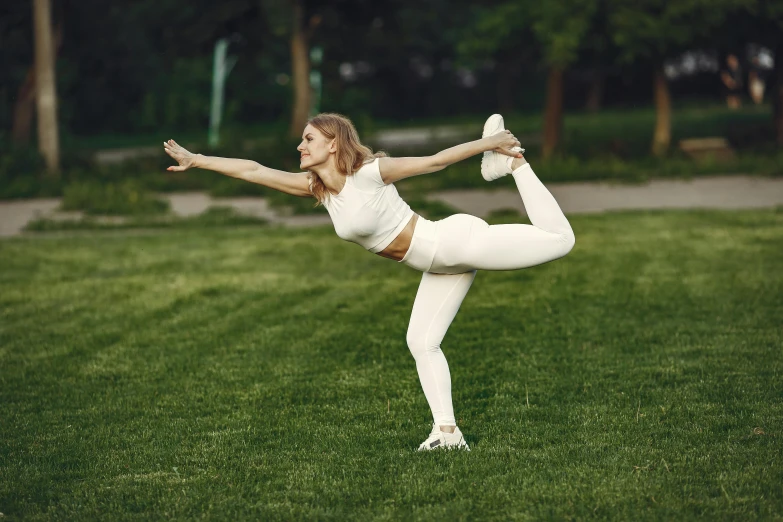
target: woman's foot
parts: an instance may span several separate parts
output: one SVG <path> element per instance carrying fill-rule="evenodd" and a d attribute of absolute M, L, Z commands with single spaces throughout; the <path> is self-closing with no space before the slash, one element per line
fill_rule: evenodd
<path fill-rule="evenodd" d="M 485 180 L 492 181 L 511 173 L 516 169 L 515 165 L 520 166 L 527 162 L 522 158 L 516 158 L 492 151 L 487 151 L 483 154 L 481 166 L 481 173 Z M 485 123 L 482 135 L 482 138 L 494 135 L 505 130 L 503 117 L 498 114 L 492 114 Z M 523 153 L 524 149 L 515 146 L 512 151 Z M 521 160 L 524 163 L 517 163 Z"/>
<path fill-rule="evenodd" d="M 440 427 L 433 424 L 433 428 L 428 438 L 420 444 L 418 451 L 426 451 L 444 448 L 451 448 L 462 449 L 471 451 L 458 427 L 455 428 L 453 433 L 441 431 Z"/>

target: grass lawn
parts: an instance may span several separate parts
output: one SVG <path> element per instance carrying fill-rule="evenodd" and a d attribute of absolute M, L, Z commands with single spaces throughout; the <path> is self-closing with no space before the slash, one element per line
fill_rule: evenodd
<path fill-rule="evenodd" d="M 329 227 L 295 231 L 257 226 L 47 234 L 0 241 L 0 510 L 6 519 L 124 519 L 382 520 L 685 519 L 778 520 L 783 516 L 783 211 L 731 212 L 641 212 L 573 217 L 577 246 L 567 258 L 523 271 L 480 273 L 443 344 L 453 378 L 455 413 L 472 451 L 419 453 L 414 450 L 429 433 L 431 418 L 404 336 L 420 274 L 340 240 Z"/>

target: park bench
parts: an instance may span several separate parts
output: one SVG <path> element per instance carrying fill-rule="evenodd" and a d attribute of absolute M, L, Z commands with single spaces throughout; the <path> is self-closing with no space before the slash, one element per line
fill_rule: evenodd
<path fill-rule="evenodd" d="M 683 139 L 679 143 L 680 149 L 690 157 L 697 160 L 701 160 L 711 158 L 721 160 L 726 160 L 734 158 L 734 150 L 725 138 L 721 137 L 708 137 L 704 138 Z"/>

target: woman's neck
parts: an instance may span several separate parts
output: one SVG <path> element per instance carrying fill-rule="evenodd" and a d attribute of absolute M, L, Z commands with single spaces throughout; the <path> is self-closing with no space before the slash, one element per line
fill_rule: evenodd
<path fill-rule="evenodd" d="M 342 190 L 346 182 L 346 176 L 340 173 L 330 161 L 329 164 L 310 169 L 317 174 L 324 184 L 327 189 L 333 194 L 339 194 Z"/>

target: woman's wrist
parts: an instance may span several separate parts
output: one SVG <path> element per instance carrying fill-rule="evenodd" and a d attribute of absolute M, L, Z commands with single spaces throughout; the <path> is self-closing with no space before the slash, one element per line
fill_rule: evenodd
<path fill-rule="evenodd" d="M 202 154 L 198 153 L 193 155 L 193 164 L 192 166 L 196 168 L 200 168 L 204 165 L 206 157 Z"/>
<path fill-rule="evenodd" d="M 482 147 L 483 151 L 491 151 L 497 148 L 498 144 L 495 142 L 495 135 L 489 136 L 481 139 L 482 143 Z"/>

